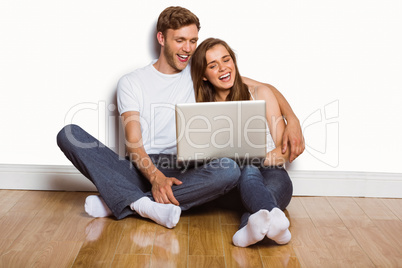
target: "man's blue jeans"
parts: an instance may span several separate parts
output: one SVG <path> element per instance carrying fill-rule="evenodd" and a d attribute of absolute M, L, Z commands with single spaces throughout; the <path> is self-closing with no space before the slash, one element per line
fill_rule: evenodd
<path fill-rule="evenodd" d="M 105 202 L 118 220 L 135 213 L 128 206 L 133 202 L 145 196 L 153 200 L 150 183 L 134 166 L 129 160 L 123 159 L 77 125 L 66 125 L 57 136 L 57 143 L 66 156 L 80 172 L 94 183 Z M 174 177 L 182 181 L 181 185 L 172 185 L 173 194 L 180 204 L 180 208 L 184 211 L 215 199 L 225 194 L 238 185 L 240 170 L 238 166 L 233 160 L 226 158 L 217 159 L 198 167 L 185 169 L 176 166 L 176 159 L 174 155 L 150 155 L 151 159 L 160 171 L 167 177 Z"/>

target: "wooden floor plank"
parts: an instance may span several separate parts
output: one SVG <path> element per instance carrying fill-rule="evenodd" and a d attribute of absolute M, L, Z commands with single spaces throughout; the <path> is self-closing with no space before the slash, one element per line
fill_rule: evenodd
<path fill-rule="evenodd" d="M 239 226 L 240 225 L 240 221 L 242 214 L 242 212 L 228 209 L 223 209 L 219 211 L 220 224 L 223 225 L 235 225 Z"/>
<path fill-rule="evenodd" d="M 334 260 L 342 267 L 345 265 L 351 266 L 368 267 L 372 266 L 372 262 L 370 260 L 361 248 L 358 243 L 349 231 L 337 213 L 328 201 L 326 197 L 307 197 L 302 199 L 302 203 L 313 222 L 325 245 L 333 257 Z"/>
<path fill-rule="evenodd" d="M 59 210 L 54 213 L 61 215 L 65 215 L 63 219 L 60 223 L 58 228 L 54 233 L 51 239 L 55 241 L 71 241 L 84 242 L 86 237 L 87 228 L 90 223 L 94 219 L 85 213 L 84 208 L 85 199 L 88 195 L 88 193 L 76 192 L 68 192 L 61 198 L 61 203 L 64 203 L 62 211 Z"/>
<path fill-rule="evenodd" d="M 389 240 L 376 225 L 367 215 L 355 201 L 354 199 L 338 198 L 327 198 L 345 224 L 348 228 L 349 232 L 351 233 L 362 249 L 370 259 L 375 266 L 396 267 L 402 263 L 402 258 L 400 250 L 394 242 Z"/>
<path fill-rule="evenodd" d="M 325 243 L 319 232 L 316 228 L 311 219 L 297 218 L 299 219 L 293 219 L 292 224 L 290 230 L 292 234 L 292 238 L 291 242 L 296 255 L 302 267 L 336 267 L 338 266 L 336 262 L 330 252 L 327 248 Z"/>
<path fill-rule="evenodd" d="M 333 209 L 325 197 L 306 197 L 301 199 L 302 204 L 305 209 L 315 225 L 315 226 L 326 227 L 340 227 L 344 226 L 344 224 L 337 214 Z"/>
<path fill-rule="evenodd" d="M 373 264 L 370 259 L 362 249 L 359 244 L 355 239 L 348 229 L 344 226 L 338 227 L 327 227 L 317 227 L 318 231 L 322 237 L 326 246 L 336 262 L 341 267 L 373 267 Z"/>
<path fill-rule="evenodd" d="M 17 202 L 25 195 L 26 191 L 6 190 L 0 190 L 0 198 L 1 202 L 0 211 L 0 217 L 1 217 L 6 213 L 13 207 L 14 207 Z"/>
<path fill-rule="evenodd" d="M 13 239 L 0 239 L 0 256 L 1 256 L 6 253 L 14 241 Z M 0 267 L 2 267 L 1 264 Z M 0 226 L 1 228 L 1 224 Z"/>
<path fill-rule="evenodd" d="M 304 207 L 301 202 L 301 200 L 304 198 L 302 197 L 293 197 L 290 203 L 286 209 L 286 211 L 290 217 L 288 217 L 290 221 L 290 224 L 292 224 L 292 219 L 308 219 L 310 218 Z"/>
<path fill-rule="evenodd" d="M 150 255 L 139 255 L 133 254 L 135 255 L 127 254 L 116 254 L 113 260 L 112 265 L 111 267 L 128 268 L 134 267 L 139 268 L 146 268 L 150 267 Z"/>
<path fill-rule="evenodd" d="M 353 199 L 364 212 L 371 220 L 398 220 L 397 216 L 380 200 L 382 199 L 374 198 L 353 198 Z"/>
<path fill-rule="evenodd" d="M 135 254 L 138 255 L 147 254 L 151 255 L 153 246 L 155 240 L 155 236 L 157 225 L 150 221 L 144 219 L 140 219 L 135 217 L 125 219 L 126 223 L 120 242 L 116 251 L 116 254 L 127 254 L 131 255 Z"/>
<path fill-rule="evenodd" d="M 314 247 L 309 248 L 307 247 L 295 247 L 294 249 L 296 253 L 297 259 L 298 259 L 301 266 L 301 267 L 316 268 L 328 267 L 329 268 L 335 267 L 339 267 L 339 265 L 332 257 L 327 250 L 322 250 L 318 248 Z"/>
<path fill-rule="evenodd" d="M 388 240 L 402 249 L 402 222 L 382 200 L 377 198 L 354 198 L 354 200 L 365 213 L 372 221 L 381 231 Z"/>
<path fill-rule="evenodd" d="M 24 240 L 25 241 L 39 242 L 42 241 L 51 241 L 54 235 L 57 230 L 61 225 L 65 218 L 69 216 L 68 212 L 65 212 L 63 208 L 67 205 L 62 202 L 65 193 L 52 193 L 48 195 L 48 192 L 46 195 L 47 197 L 41 200 L 45 200 L 47 202 L 42 205 L 42 209 L 38 211 L 34 217 L 16 240 L 15 243 L 19 243 Z M 21 211 L 20 209 L 15 211 Z"/>
<path fill-rule="evenodd" d="M 92 223 L 90 231 L 87 235 L 87 239 L 80 250 L 72 267 L 92 267 L 96 266 L 101 267 L 106 267 L 110 266 L 113 260 L 116 249 L 120 241 L 123 230 L 125 225 L 124 221 L 118 221 L 108 218 L 96 218 Z"/>
<path fill-rule="evenodd" d="M 60 208 L 57 201 L 63 196 L 63 193 L 35 191 L 24 191 L 23 194 L 9 211 L 9 217 L 15 216 L 20 225 L 16 227 L 14 240 L 10 246 L 1 254 L 0 261 L 1 267 L 25 267 L 33 265 L 42 254 L 49 244 L 52 235 L 57 228 L 63 217 L 56 214 L 52 215 L 56 210 L 56 207 Z M 4 222 L 1 227 L 6 229 L 15 228 Z M 29 221 L 26 224 L 21 221 L 25 218 Z"/>
<path fill-rule="evenodd" d="M 375 225 L 371 220 L 357 204 L 353 198 L 337 197 L 327 197 L 327 199 L 338 215 L 340 217 L 347 228 L 364 227 L 370 226 L 374 227 Z"/>
<path fill-rule="evenodd" d="M 149 220 L 138 217 L 130 217 L 118 221 L 113 218 L 94 219 L 86 215 L 83 207 L 86 196 L 94 193 L 68 192 L 28 191 L 0 190 L 0 197 L 3 205 L 0 209 L 0 267 L 83 267 L 91 266 L 104 267 L 151 267 L 341 267 L 402 267 L 401 247 L 402 243 L 402 199 L 357 198 L 343 197 L 294 197 L 285 212 L 291 223 L 292 239 L 289 244 L 280 246 L 267 239 L 247 248 L 240 248 L 233 245 L 232 240 L 233 235 L 238 229 L 241 212 L 207 207 L 184 212 L 177 226 L 169 230 Z"/>
<path fill-rule="evenodd" d="M 398 217 L 401 221 L 402 219 L 402 198 L 400 199 L 382 199 L 382 202 Z"/>
<path fill-rule="evenodd" d="M 264 267 L 270 267 L 274 268 L 276 267 L 280 268 L 284 267 L 291 268 L 297 268 L 301 267 L 296 257 L 291 257 L 287 259 L 284 259 L 280 257 L 262 257 L 262 262 L 263 260 Z"/>
<path fill-rule="evenodd" d="M 36 213 L 30 212 L 7 212 L 0 220 L 0 235 L 1 239 L 4 239 L 15 240 L 23 231 L 32 220 L 35 217 Z"/>
<path fill-rule="evenodd" d="M 238 229 L 238 224 L 232 224 L 230 225 L 222 225 L 223 241 L 224 249 L 224 253 L 226 261 L 226 267 L 247 267 L 254 268 L 263 267 L 258 249 L 256 245 L 245 248 L 237 247 L 232 243 L 232 238 L 234 234 Z"/>
<path fill-rule="evenodd" d="M 23 191 L 23 194 L 15 204 L 10 210 L 11 211 L 28 212 L 26 211 L 33 212 L 37 212 L 43 209 L 43 206 L 48 203 L 51 198 L 54 198 L 62 193 L 58 192 L 44 191 Z"/>
<path fill-rule="evenodd" d="M 42 242 L 22 241 L 17 244 L 13 243 L 7 251 L 3 252 L 0 258 L 0 267 L 28 267 L 32 266 L 35 262 L 39 255 L 38 251 L 43 250 L 46 246 L 48 242 Z"/>
<path fill-rule="evenodd" d="M 33 267 L 71 267 L 82 245 L 82 242 L 70 241 L 51 241 L 46 243 L 46 245 L 37 253 L 36 258 L 32 266 Z"/>
<path fill-rule="evenodd" d="M 37 243 L 30 241 L 23 241 L 3 253 L 0 257 L 0 267 L 70 267 L 74 261 L 82 244 L 81 242 L 74 242 L 65 241 L 61 242 L 51 241 L 45 241 Z"/>
<path fill-rule="evenodd" d="M 400 267 L 402 263 L 402 257 L 400 249 L 391 242 L 385 238 L 380 230 L 376 227 L 362 227 L 358 228 L 354 228 L 350 229 L 350 231 L 376 267 Z"/>
<path fill-rule="evenodd" d="M 216 256 L 223 256 L 222 233 L 221 234 L 219 215 L 219 211 L 215 209 L 211 209 L 207 210 L 201 209 L 191 215 L 189 226 L 189 255 Z"/>
<path fill-rule="evenodd" d="M 180 223 L 173 229 L 168 229 L 161 226 L 157 226 L 156 231 L 154 244 L 152 253 L 151 258 L 151 266 L 156 268 L 161 267 L 187 267 L 187 258 L 182 256 L 188 256 L 188 234 L 189 232 L 188 223 L 182 223 L 178 222 Z"/>
<path fill-rule="evenodd" d="M 333 258 L 319 232 L 316 228 L 309 214 L 316 215 L 316 213 L 308 211 L 306 207 L 302 204 L 305 198 L 309 199 L 305 204 L 311 204 L 311 201 L 315 198 L 305 197 L 293 197 L 287 209 L 288 214 L 290 218 L 290 230 L 292 237 L 290 244 L 298 260 L 298 263 L 303 267 L 336 267 L 337 263 Z M 321 216 L 317 216 L 316 221 L 322 220 Z M 331 216 L 334 217 L 334 216 L 331 212 Z"/>
<path fill-rule="evenodd" d="M 189 266 L 187 267 L 202 268 L 206 268 L 204 267 L 213 268 L 220 268 L 225 267 L 225 260 L 223 256 L 203 256 L 199 255 L 197 256 L 189 256 Z"/>
<path fill-rule="evenodd" d="M 373 220 L 374 224 L 379 228 L 384 236 L 394 244 L 398 246 L 397 247 L 402 249 L 402 223 L 399 219 L 397 220 Z"/>
<path fill-rule="evenodd" d="M 267 238 L 257 244 L 259 250 L 260 256 L 265 257 L 271 257 L 282 258 L 286 260 L 292 257 L 296 257 L 293 247 L 293 243 L 292 241 L 289 243 L 285 245 L 279 245 L 272 241 Z"/>
<path fill-rule="evenodd" d="M 27 224 L 21 223 L 15 231 L 15 239 L 1 257 L 3 261 L 13 263 L 18 259 L 15 267 L 20 267 L 24 263 L 28 263 L 32 264 L 36 259 L 38 254 L 45 249 L 51 240 L 54 233 L 60 226 L 60 224 L 66 215 L 57 213 L 58 210 L 62 209 L 66 204 L 60 203 L 65 193 L 30 191 L 23 194 L 23 196 L 10 211 L 10 215 L 15 215 L 18 213 L 23 213 L 19 215 L 26 215 L 28 222 Z M 32 206 L 32 211 L 28 210 L 22 206 L 25 197 L 34 203 L 41 206 L 35 209 Z M 20 221 L 24 217 L 20 216 Z M 3 227 L 7 229 L 7 225 Z M 41 197 L 41 193 L 44 195 Z"/>

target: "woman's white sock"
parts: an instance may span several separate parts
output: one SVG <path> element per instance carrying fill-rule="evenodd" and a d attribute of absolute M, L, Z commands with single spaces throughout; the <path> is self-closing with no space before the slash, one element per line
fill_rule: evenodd
<path fill-rule="evenodd" d="M 290 223 L 283 211 L 278 208 L 273 208 L 269 213 L 271 220 L 269 229 L 266 235 L 270 239 L 275 241 L 276 243 L 281 244 L 287 244 L 291 239 L 291 234 L 288 228 L 289 228 Z"/>
<path fill-rule="evenodd" d="M 91 195 L 86 198 L 84 207 L 87 214 L 93 217 L 107 217 L 113 215 L 113 214 L 106 204 L 101 196 L 95 195 Z"/>
<path fill-rule="evenodd" d="M 264 238 L 268 231 L 270 224 L 270 215 L 268 210 L 260 210 L 249 217 L 247 225 L 242 228 L 236 232 L 232 239 L 234 244 L 235 245 L 241 247 L 246 247 L 250 245 L 254 244 L 260 241 Z"/>
<path fill-rule="evenodd" d="M 147 197 L 142 197 L 130 205 L 130 208 L 135 211 L 141 216 L 145 218 L 149 218 L 159 224 L 168 228 L 172 228 L 176 226 L 180 218 L 181 211 L 181 207 L 171 204 L 164 204 L 158 203 L 153 201 Z"/>

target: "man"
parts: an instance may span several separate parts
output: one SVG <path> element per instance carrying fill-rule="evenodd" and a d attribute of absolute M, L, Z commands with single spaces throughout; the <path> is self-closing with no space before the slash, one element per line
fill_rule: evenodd
<path fill-rule="evenodd" d="M 232 160 L 226 158 L 215 160 L 201 167 L 183 170 L 175 166 L 175 132 L 174 107 L 175 103 L 194 102 L 194 93 L 188 64 L 197 44 L 200 25 L 198 18 L 188 10 L 180 7 L 169 7 L 160 14 L 157 25 L 157 37 L 161 50 L 159 58 L 150 64 L 124 76 L 119 80 L 117 92 L 119 111 L 122 117 L 125 131 L 127 152 L 131 161 L 118 159 L 117 155 L 77 126 L 69 125 L 62 129 L 58 136 L 59 147 L 80 171 L 95 184 L 101 196 L 89 196 L 86 201 L 85 209 L 88 214 L 95 217 L 102 217 L 112 215 L 119 219 L 137 213 L 154 221 L 168 228 L 173 228 L 178 222 L 181 211 L 213 200 L 225 194 L 236 186 L 241 171 Z M 284 151 L 288 140 L 297 142 L 291 145 L 293 159 L 304 150 L 304 145 L 298 120 L 284 98 L 277 92 L 283 115 L 287 117 L 288 123 L 286 132 Z M 247 83 L 259 83 L 248 78 Z"/>
<path fill-rule="evenodd" d="M 233 160 L 227 158 L 217 159 L 199 167 L 183 169 L 176 166 L 176 161 L 174 104 L 184 102 L 194 102 L 194 95 L 188 63 L 196 47 L 200 26 L 198 18 L 185 8 L 171 7 L 162 12 L 158 21 L 158 40 L 161 46 L 160 59 L 146 66 L 124 76 L 119 81 L 117 91 L 119 112 L 122 116 L 126 139 L 126 146 L 129 160 L 121 160 L 118 155 L 102 144 L 78 126 L 68 125 L 61 130 L 57 137 L 58 145 L 75 167 L 95 184 L 100 194 L 87 197 L 85 207 L 86 212 L 93 217 L 103 217 L 113 215 L 119 219 L 136 213 L 168 228 L 173 228 L 179 220 L 181 211 L 213 200 L 227 193 L 237 185 L 240 174 L 239 168 Z"/>

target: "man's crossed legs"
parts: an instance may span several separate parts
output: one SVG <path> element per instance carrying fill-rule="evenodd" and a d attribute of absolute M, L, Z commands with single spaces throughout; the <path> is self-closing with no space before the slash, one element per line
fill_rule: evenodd
<path fill-rule="evenodd" d="M 181 211 L 200 205 L 215 199 L 225 194 L 237 186 L 240 174 L 240 169 L 234 161 L 227 158 L 215 159 L 204 165 L 187 169 L 177 167 L 175 156 L 169 155 L 149 155 L 158 169 L 167 177 L 175 177 L 184 183 L 180 185 L 173 185 L 172 190 L 175 197 L 180 204 L 179 207 L 172 204 L 162 204 L 154 202 L 151 190 L 151 184 L 134 166 L 130 161 L 119 156 L 77 125 L 66 125 L 57 136 L 57 143 L 66 156 L 80 172 L 94 183 L 103 199 L 96 197 L 89 198 L 86 203 L 87 211 L 95 216 L 105 216 L 114 215 L 118 220 L 134 214 L 138 214 L 143 217 L 149 218 L 168 228 L 173 228 L 179 220 Z"/>

